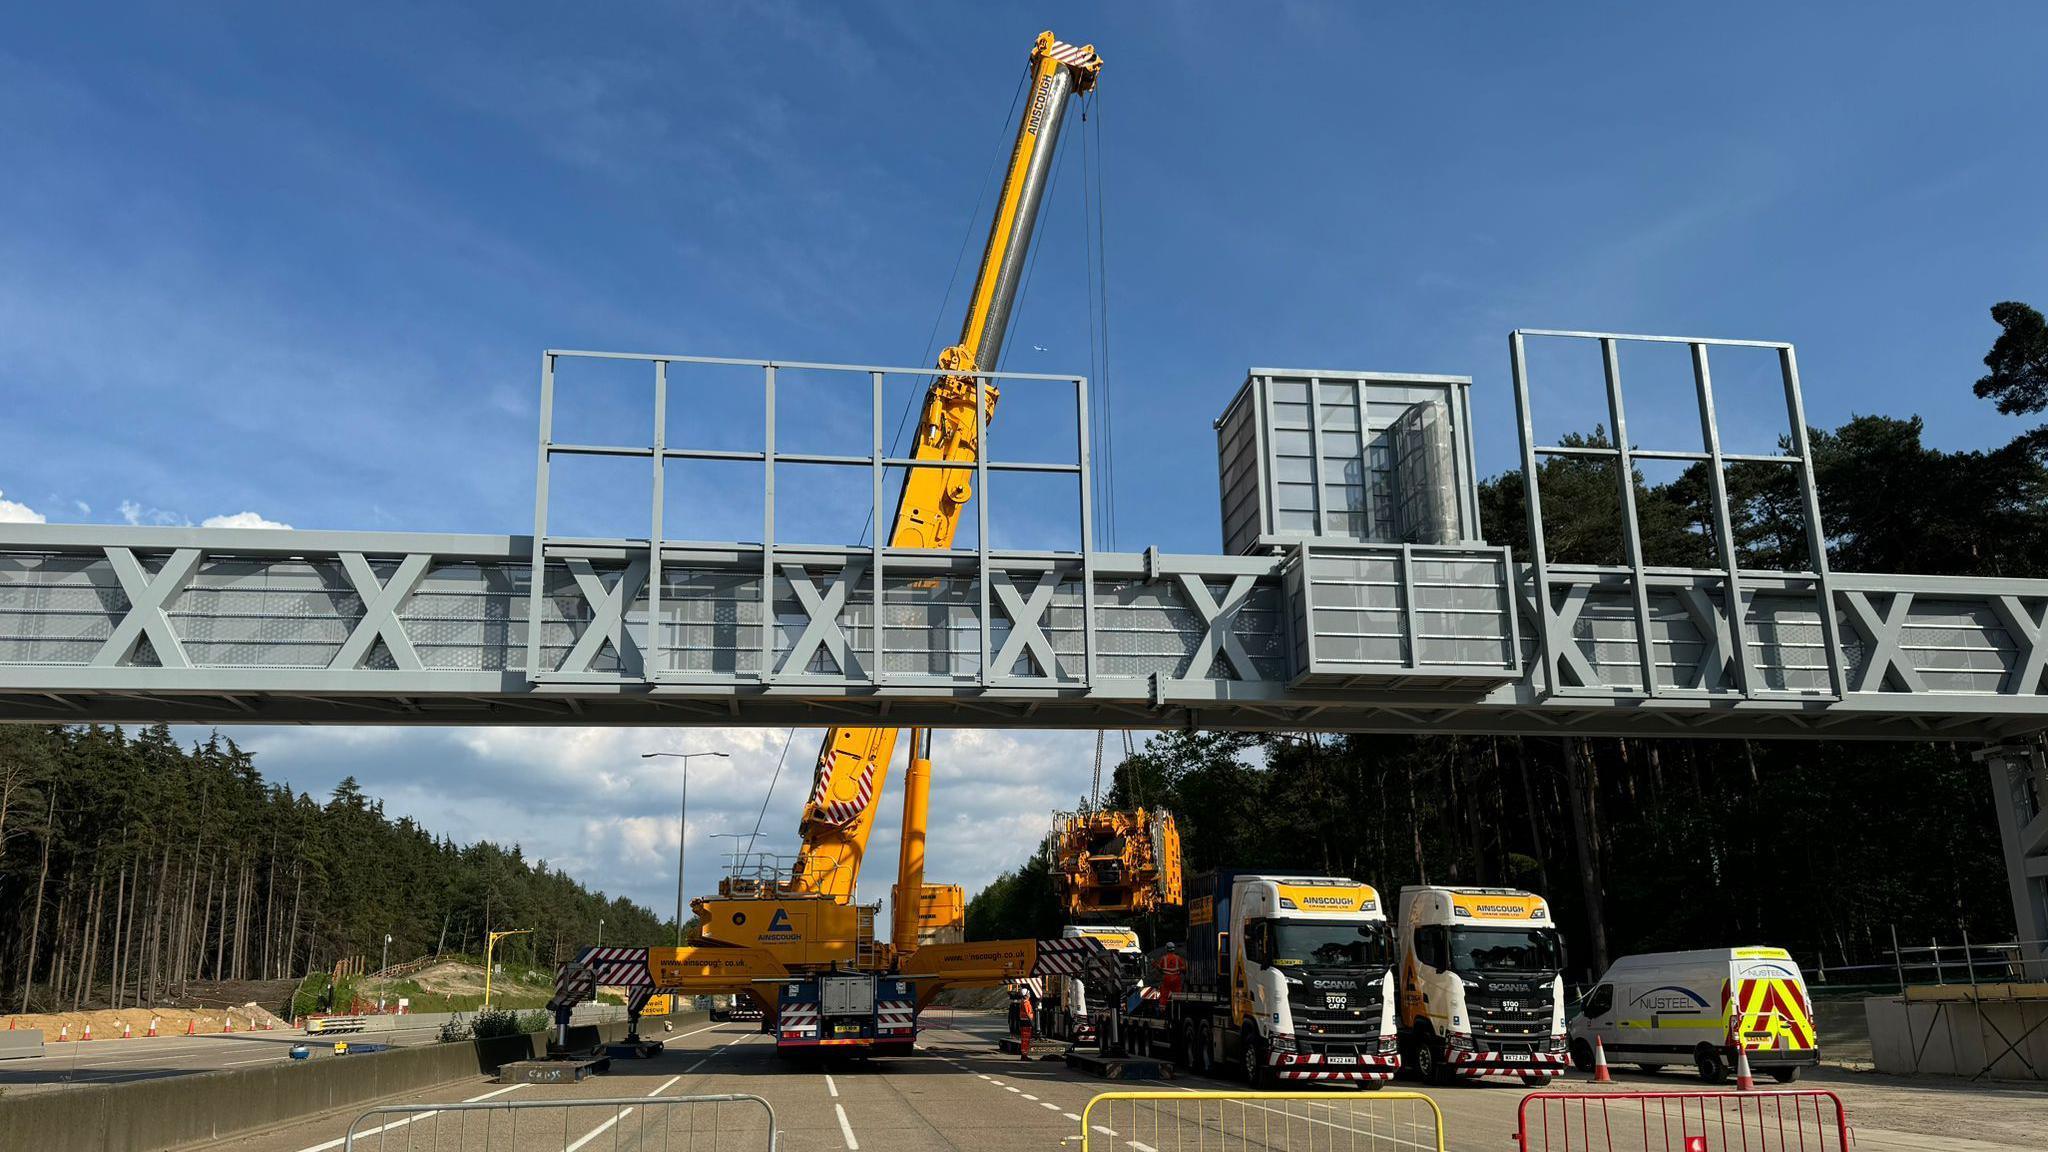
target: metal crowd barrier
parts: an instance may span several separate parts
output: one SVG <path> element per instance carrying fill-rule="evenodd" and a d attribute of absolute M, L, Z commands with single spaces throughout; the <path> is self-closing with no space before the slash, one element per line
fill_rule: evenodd
<path fill-rule="evenodd" d="M 1082 1152 L 1231 1152 L 1235 1150 L 1361 1152 L 1445 1152 L 1442 1112 L 1431 1098 L 1418 1092 L 1383 1091 L 1366 1094 L 1318 1092 L 1166 1092 L 1113 1092 L 1096 1095 L 1082 1112 L 1079 1141 Z"/>
<path fill-rule="evenodd" d="M 1827 1152 L 1850 1152 L 1850 1131 L 1842 1101 L 1832 1092 L 1820 1090 L 1748 1092 L 1639 1092 L 1533 1093 L 1524 1097 L 1518 1110 L 1516 1146 L 1521 1152 Z"/>
<path fill-rule="evenodd" d="M 344 1152 L 495 1152 L 548 1146 L 571 1152 L 744 1152 L 751 1149 L 776 1152 L 779 1132 L 774 1108 L 762 1097 L 749 1094 L 538 1100 L 500 1100 L 439 1104 L 388 1105 L 368 1110 L 352 1121 L 343 1141 Z"/>

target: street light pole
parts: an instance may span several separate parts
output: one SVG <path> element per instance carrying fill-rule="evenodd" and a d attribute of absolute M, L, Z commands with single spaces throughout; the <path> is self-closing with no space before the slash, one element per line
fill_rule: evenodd
<path fill-rule="evenodd" d="M 391 935 L 387 933 L 383 938 L 382 958 L 380 964 L 380 972 L 388 967 L 388 948 L 393 939 Z"/>
<path fill-rule="evenodd" d="M 648 752 L 642 754 L 642 758 L 675 758 L 683 761 L 682 799 L 679 820 L 678 872 L 676 907 L 676 946 L 681 947 L 684 943 L 684 919 L 685 897 L 684 877 L 686 848 L 688 771 L 690 759 L 701 757 L 713 757 L 731 759 L 727 753 L 712 751 L 683 753 L 671 752 Z"/>

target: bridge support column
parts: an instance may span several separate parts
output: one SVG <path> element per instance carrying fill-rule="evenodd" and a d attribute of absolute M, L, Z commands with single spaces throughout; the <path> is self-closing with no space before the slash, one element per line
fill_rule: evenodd
<path fill-rule="evenodd" d="M 1987 765 L 1994 797 L 2024 973 L 2028 980 L 2048 980 L 2048 811 L 2043 810 L 2048 798 L 2048 764 L 2039 745 L 2001 745 L 1976 753 L 1976 758 Z"/>

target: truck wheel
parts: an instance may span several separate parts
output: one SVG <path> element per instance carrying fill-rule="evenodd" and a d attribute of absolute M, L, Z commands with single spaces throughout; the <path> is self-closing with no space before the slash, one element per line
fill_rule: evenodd
<path fill-rule="evenodd" d="M 1799 1080 L 1801 1073 L 1801 1068 L 1797 1066 L 1788 1066 L 1771 1069 L 1771 1074 L 1778 1083 L 1785 1084 L 1793 1083 Z"/>
<path fill-rule="evenodd" d="M 1270 1087 L 1273 1079 L 1263 1044 L 1254 1030 L 1247 1026 L 1242 1035 L 1240 1065 L 1247 1084 L 1255 1090 L 1263 1090 Z"/>
<path fill-rule="evenodd" d="M 1550 1084 L 1553 1078 L 1540 1075 L 1525 1075 L 1519 1078 L 1524 1085 L 1531 1088 L 1540 1089 Z"/>
<path fill-rule="evenodd" d="M 1212 1055 L 1203 1030 L 1198 1024 L 1190 1023 L 1183 1031 L 1183 1064 L 1191 1073 L 1204 1076 L 1213 1074 Z"/>
<path fill-rule="evenodd" d="M 1707 1045 L 1702 1045 L 1696 1050 L 1695 1061 L 1698 1074 L 1703 1082 L 1717 1085 L 1725 1083 L 1728 1077 L 1728 1067 L 1718 1051 Z"/>
<path fill-rule="evenodd" d="M 1580 1071 L 1590 1072 L 1594 1062 L 1594 1056 L 1591 1044 L 1582 1039 L 1573 1039 L 1570 1044 L 1570 1058 L 1573 1067 Z"/>
<path fill-rule="evenodd" d="M 1416 1038 L 1414 1066 L 1417 1076 L 1427 1084 L 1439 1086 L 1449 1085 L 1451 1078 L 1439 1040 L 1430 1034 Z"/>

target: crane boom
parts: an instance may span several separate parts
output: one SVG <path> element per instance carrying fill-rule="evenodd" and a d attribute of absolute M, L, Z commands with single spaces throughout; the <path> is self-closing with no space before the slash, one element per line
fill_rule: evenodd
<path fill-rule="evenodd" d="M 999 392 L 992 381 L 984 385 L 988 409 L 976 420 L 977 372 L 993 371 L 999 360 L 1053 165 L 1069 99 L 1091 88 L 1102 64 L 1093 47 L 1065 44 L 1046 31 L 1037 38 L 1030 59 L 1030 97 L 1022 116 L 959 341 L 941 354 L 937 367 L 949 373 L 935 378 L 924 397 L 911 458 L 936 466 L 909 467 L 887 538 L 889 548 L 940 549 L 951 547 L 962 512 L 971 495 L 972 468 L 980 452 L 980 431 L 993 411 Z M 824 739 L 801 823 L 801 849 L 791 880 L 798 890 L 850 903 L 898 734 L 896 728 L 834 727 Z M 918 875 L 899 878 L 914 920 L 923 857 L 918 853 Z"/>

